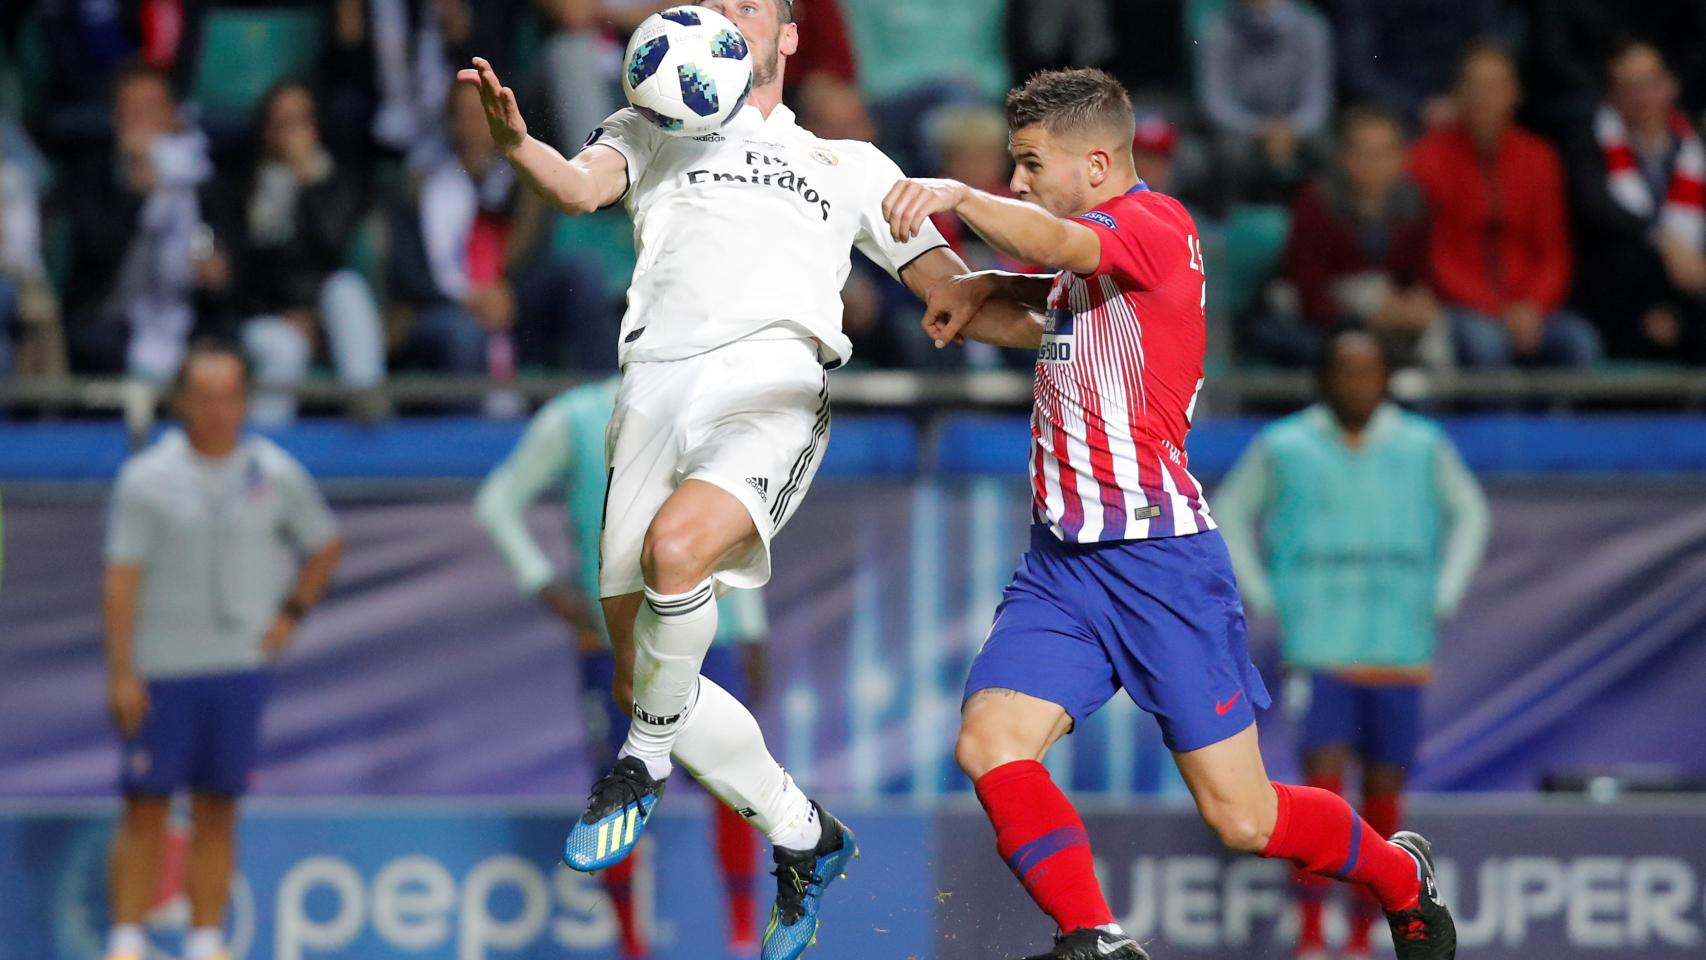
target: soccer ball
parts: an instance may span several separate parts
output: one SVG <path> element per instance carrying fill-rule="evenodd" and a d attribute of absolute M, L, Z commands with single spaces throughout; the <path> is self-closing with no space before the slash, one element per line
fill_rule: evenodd
<path fill-rule="evenodd" d="M 703 7 L 679 5 L 649 17 L 634 34 L 627 49 L 622 81 L 626 98 L 636 110 L 669 135 L 689 137 L 703 136 L 717 130 L 743 106 L 751 89 L 752 67 L 748 44 L 738 28 L 723 15 Z"/>

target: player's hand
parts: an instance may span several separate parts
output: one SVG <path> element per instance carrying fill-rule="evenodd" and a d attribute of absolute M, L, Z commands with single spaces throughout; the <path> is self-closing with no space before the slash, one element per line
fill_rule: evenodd
<path fill-rule="evenodd" d="M 583 651 L 586 637 L 601 637 L 602 617 L 580 592 L 562 583 L 550 583 L 540 589 L 535 595 L 539 602 L 583 638 Z M 594 640 L 593 649 L 601 645 L 601 640 Z"/>
<path fill-rule="evenodd" d="M 953 211 L 970 192 L 965 184 L 953 180 L 918 178 L 899 180 L 885 198 L 882 205 L 884 216 L 891 228 L 891 234 L 897 242 L 906 242 L 918 236 L 925 222 L 932 214 Z"/>
<path fill-rule="evenodd" d="M 964 340 L 963 331 L 975 318 L 994 291 L 994 284 L 987 275 L 968 274 L 954 277 L 938 284 L 929 291 L 922 327 L 938 349 Z"/>
<path fill-rule="evenodd" d="M 478 86 L 490 133 L 497 148 L 506 158 L 526 140 L 528 131 L 512 89 L 502 85 L 490 63 L 483 58 L 474 57 L 472 68 L 458 71 L 457 81 Z"/>
<path fill-rule="evenodd" d="M 146 684 L 133 674 L 112 677 L 109 686 L 109 709 L 115 725 L 125 738 L 137 736 L 150 708 L 150 703 Z"/>
<path fill-rule="evenodd" d="M 269 662 L 277 659 L 289 646 L 299 622 L 287 613 L 281 613 L 276 616 L 263 637 L 262 644 L 263 655 Z"/>

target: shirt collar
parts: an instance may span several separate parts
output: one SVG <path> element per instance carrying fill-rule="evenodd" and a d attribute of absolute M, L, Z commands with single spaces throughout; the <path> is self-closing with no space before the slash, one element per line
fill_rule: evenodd
<path fill-rule="evenodd" d="M 1389 401 L 1385 401 L 1375 410 L 1362 434 L 1362 446 L 1385 440 L 1395 432 L 1399 424 L 1400 414 L 1396 406 Z M 1320 429 L 1343 442 L 1348 436 L 1326 403 L 1321 401 L 1312 407 L 1312 417 Z"/>

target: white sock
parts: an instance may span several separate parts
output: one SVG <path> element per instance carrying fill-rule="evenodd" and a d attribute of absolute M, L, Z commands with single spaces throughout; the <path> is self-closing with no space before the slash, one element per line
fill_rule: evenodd
<path fill-rule="evenodd" d="M 670 755 L 698 688 L 700 667 L 717 631 L 718 614 L 713 580 L 707 579 L 686 594 L 660 594 L 648 587 L 633 630 L 636 659 L 634 677 L 634 716 L 626 742 L 618 755 L 641 758 L 653 779 L 667 778 L 672 768 Z"/>
<path fill-rule="evenodd" d="M 143 926 L 139 924 L 118 924 L 110 928 L 107 944 L 107 952 L 109 956 L 122 955 L 141 957 L 146 954 L 148 945 L 146 935 Z"/>
<path fill-rule="evenodd" d="M 185 940 L 185 960 L 212 960 L 224 950 L 224 943 L 222 929 L 215 927 L 198 927 L 191 930 Z"/>
<path fill-rule="evenodd" d="M 681 728 L 675 746 L 675 757 L 707 790 L 748 819 L 777 846 L 792 850 L 815 849 L 823 831 L 815 807 L 769 753 L 756 719 L 740 702 L 710 679 L 700 678 L 698 698 Z"/>

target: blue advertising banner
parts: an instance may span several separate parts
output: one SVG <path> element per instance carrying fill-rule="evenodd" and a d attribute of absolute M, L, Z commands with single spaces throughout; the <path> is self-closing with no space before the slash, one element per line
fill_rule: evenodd
<path fill-rule="evenodd" d="M 401 801 L 253 804 L 241 827 L 240 860 L 227 927 L 233 960 L 486 960 L 556 960 L 566 955 L 598 960 L 615 957 L 616 916 L 598 879 L 571 871 L 556 862 L 566 825 L 579 810 L 491 804 L 475 806 Z M 0 960 L 87 960 L 102 955 L 106 931 L 106 858 L 113 817 L 107 812 L 66 813 L 44 806 L 0 815 Z M 918 814 L 861 818 L 858 835 L 864 854 L 837 897 L 838 913 L 828 920 L 823 958 L 928 955 L 934 931 L 929 865 L 930 819 Z M 707 810 L 699 797 L 673 797 L 651 826 L 636 883 L 637 908 L 659 960 L 723 960 L 727 938 L 722 882 L 714 869 Z M 182 878 L 187 825 L 172 829 L 162 882 L 147 920 L 154 960 L 177 960 L 189 916 Z M 760 873 L 757 903 L 767 913 L 774 881 Z"/>

